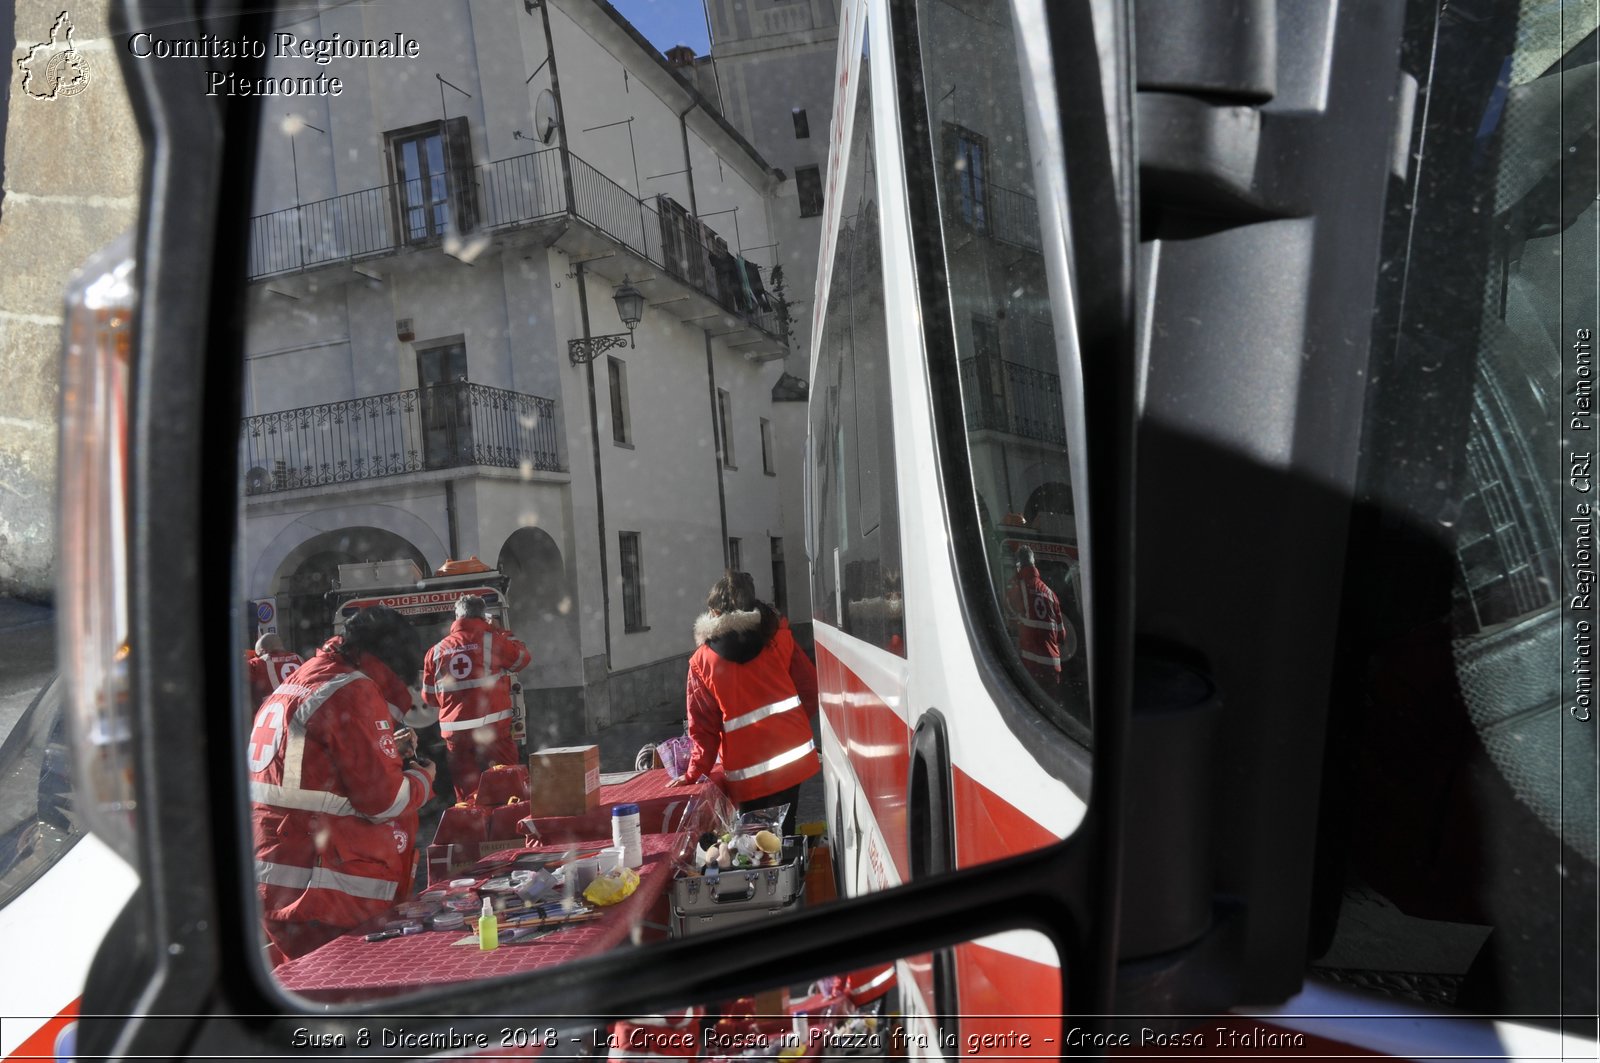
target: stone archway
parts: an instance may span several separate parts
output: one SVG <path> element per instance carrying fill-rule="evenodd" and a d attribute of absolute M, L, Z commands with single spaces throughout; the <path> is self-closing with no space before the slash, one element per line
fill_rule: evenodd
<path fill-rule="evenodd" d="M 425 576 L 429 572 L 428 564 L 421 550 L 401 536 L 387 530 L 370 527 L 352 527 L 331 530 L 315 535 L 292 550 L 278 566 L 272 585 L 278 604 L 280 633 L 288 647 L 306 657 L 332 634 L 332 610 L 324 596 L 334 587 L 339 565 L 376 560 L 411 559 Z"/>

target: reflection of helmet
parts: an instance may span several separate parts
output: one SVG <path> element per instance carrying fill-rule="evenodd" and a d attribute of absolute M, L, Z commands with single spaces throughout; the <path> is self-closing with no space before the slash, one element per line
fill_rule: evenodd
<path fill-rule="evenodd" d="M 268 632 L 261 635 L 256 644 L 255 648 L 257 655 L 269 652 L 283 651 L 283 644 L 279 635 L 274 632 Z"/>
<path fill-rule="evenodd" d="M 1021 546 L 1016 553 L 1016 563 L 1021 566 L 1027 567 L 1036 565 L 1035 555 L 1030 547 L 1026 546 Z"/>
<path fill-rule="evenodd" d="M 418 680 L 423 660 L 423 650 L 420 638 L 415 629 L 396 611 L 386 606 L 374 606 L 362 610 L 351 617 L 347 623 L 341 649 L 348 660 L 354 663 L 363 654 L 371 655 L 383 663 L 405 684 L 414 685 Z"/>

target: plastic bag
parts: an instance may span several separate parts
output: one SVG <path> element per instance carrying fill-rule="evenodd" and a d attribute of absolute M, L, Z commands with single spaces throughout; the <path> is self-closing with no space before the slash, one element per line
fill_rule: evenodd
<path fill-rule="evenodd" d="M 630 896 L 637 889 L 640 880 L 637 872 L 632 869 L 624 867 L 615 869 L 597 878 L 586 887 L 583 892 L 584 899 L 597 906 L 608 906 L 616 904 Z"/>
<path fill-rule="evenodd" d="M 656 750 L 661 759 L 664 768 L 670 777 L 676 778 L 684 774 L 688 767 L 692 756 L 693 742 L 688 736 L 682 735 L 665 740 L 657 745 Z"/>
<path fill-rule="evenodd" d="M 763 830 L 782 836 L 782 827 L 790 806 L 786 803 L 743 813 L 738 816 L 735 832 L 739 834 L 754 834 Z"/>

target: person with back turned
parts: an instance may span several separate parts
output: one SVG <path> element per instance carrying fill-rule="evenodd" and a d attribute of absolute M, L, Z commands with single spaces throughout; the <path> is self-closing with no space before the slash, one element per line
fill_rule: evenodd
<path fill-rule="evenodd" d="M 257 883 L 266 936 L 280 958 L 299 957 L 385 911 L 399 896 L 413 862 L 418 810 L 429 797 L 435 768 L 428 762 L 409 759 L 395 736 L 395 713 L 391 706 L 416 679 L 421 665 L 421 643 L 414 629 L 395 611 L 379 605 L 352 616 L 343 635 L 330 640 L 266 699 L 256 714 L 247 746 Z"/>
<path fill-rule="evenodd" d="M 427 653 L 423 675 L 423 701 L 439 710 L 441 731 L 448 751 L 448 765 L 458 801 L 467 801 L 475 794 L 481 773 L 494 765 L 516 764 L 519 758 L 512 732 L 512 676 L 529 666 L 532 657 L 525 644 L 509 631 L 488 622 L 486 602 L 474 594 L 456 601 L 456 618 L 448 635 Z"/>
<path fill-rule="evenodd" d="M 1058 695 L 1061 685 L 1061 674 L 1064 645 L 1067 657 L 1072 655 L 1074 643 L 1072 632 L 1064 622 L 1058 597 L 1042 578 L 1032 548 L 1023 545 L 1016 552 L 1016 574 L 1006 589 L 1007 610 L 1017 624 L 1018 651 L 1027 672 L 1048 691 Z"/>
<path fill-rule="evenodd" d="M 707 612 L 695 620 L 696 649 L 689 663 L 686 695 L 689 733 L 693 746 L 686 773 L 670 781 L 675 786 L 695 782 L 711 770 L 720 750 L 729 794 L 744 812 L 788 803 L 783 832 L 792 835 L 801 783 L 821 771 L 812 728 L 817 712 L 817 679 L 814 665 L 794 641 L 787 620 L 756 598 L 753 578 L 748 573 L 729 571 L 713 587 L 707 597 Z"/>
<path fill-rule="evenodd" d="M 252 697 L 251 708 L 255 709 L 303 663 L 303 659 L 296 653 L 286 650 L 279 635 L 273 631 L 261 635 L 257 641 L 253 655 L 247 656 L 249 679 Z"/>

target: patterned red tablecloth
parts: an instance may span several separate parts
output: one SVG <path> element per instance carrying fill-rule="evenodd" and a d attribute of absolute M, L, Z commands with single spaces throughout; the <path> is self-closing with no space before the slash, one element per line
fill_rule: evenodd
<path fill-rule="evenodd" d="M 643 838 L 644 862 L 639 869 L 640 885 L 628 899 L 604 910 L 600 919 L 561 928 L 528 944 L 507 944 L 486 953 L 474 945 L 455 945 L 472 930 L 428 931 L 418 935 L 367 943 L 359 932 L 345 935 L 307 955 L 279 966 L 275 973 L 284 988 L 323 1001 L 363 999 L 444 984 L 500 977 L 568 962 L 620 946 L 631 940 L 634 927 L 640 928 L 640 941 L 665 938 L 666 893 L 673 877 L 670 849 L 676 837 L 653 833 Z M 582 849 L 598 849 L 611 843 L 608 834 L 591 838 Z M 548 845 L 520 852 L 548 852 L 554 847 Z"/>

